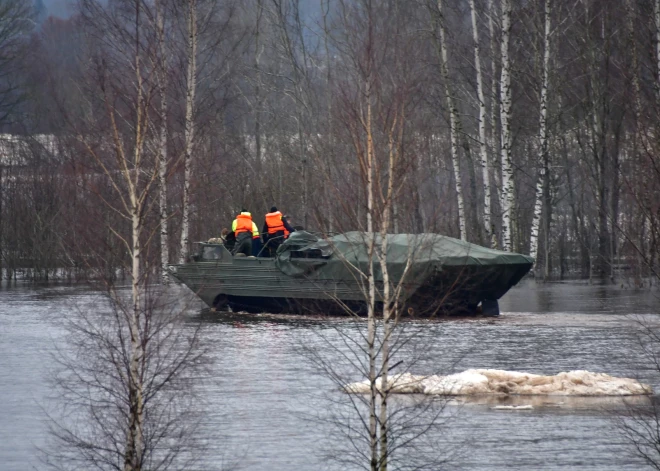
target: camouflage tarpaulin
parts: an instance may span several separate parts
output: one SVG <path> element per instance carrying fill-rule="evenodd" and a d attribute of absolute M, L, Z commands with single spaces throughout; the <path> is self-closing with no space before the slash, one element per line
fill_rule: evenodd
<path fill-rule="evenodd" d="M 490 249 L 442 235 L 428 234 L 387 234 L 387 251 L 386 258 L 390 276 L 395 281 L 401 279 L 409 259 L 410 263 L 405 283 L 414 283 L 418 280 L 422 280 L 432 272 L 439 272 L 448 267 L 463 267 L 512 265 L 512 267 L 527 266 L 534 262 L 532 257 Z M 306 232 L 294 233 L 278 250 L 277 266 L 282 272 L 292 276 L 313 276 L 317 278 L 329 278 L 340 279 L 348 276 L 352 278 L 357 274 L 355 268 L 365 273 L 369 258 L 369 243 L 375 244 L 376 249 L 380 249 L 381 243 L 380 234 L 353 231 L 325 239 L 319 239 Z M 374 273 L 377 281 L 383 281 L 378 259 L 374 257 Z"/>

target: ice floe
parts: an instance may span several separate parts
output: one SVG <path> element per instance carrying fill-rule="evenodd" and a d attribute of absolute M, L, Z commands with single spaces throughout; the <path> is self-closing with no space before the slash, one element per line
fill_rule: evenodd
<path fill-rule="evenodd" d="M 388 381 L 390 392 L 407 394 L 447 395 L 451 396 L 474 395 L 545 395 L 568 396 L 628 396 L 653 394 L 650 386 L 629 378 L 614 377 L 603 373 L 597 373 L 581 370 L 562 372 L 555 375 L 541 375 L 522 372 L 488 369 L 471 369 L 463 372 L 444 376 L 434 375 L 426 376 L 403 373 L 390 376 Z M 364 394 L 369 392 L 369 382 L 365 381 L 345 385 L 344 390 L 349 393 Z M 376 387 L 381 390 L 381 378 L 377 378 Z"/>
<path fill-rule="evenodd" d="M 492 407 L 493 410 L 533 410 L 533 406 L 531 405 L 522 405 L 518 406 L 514 405 L 500 405 Z"/>

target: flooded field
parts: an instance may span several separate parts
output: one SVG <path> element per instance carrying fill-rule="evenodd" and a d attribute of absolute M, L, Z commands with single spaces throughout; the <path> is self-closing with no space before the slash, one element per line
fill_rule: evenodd
<path fill-rule="evenodd" d="M 340 392 L 301 355 L 301 346 L 324 349 L 323 339 L 331 338 L 341 320 L 313 317 L 225 314 L 210 313 L 197 304 L 190 312 L 191 324 L 202 321 L 204 338 L 217 346 L 204 386 L 205 404 L 203 427 L 211 446 L 205 457 L 206 469 L 219 469 L 224 465 L 239 464 L 241 469 L 300 470 L 342 469 L 326 456 L 337 438 L 328 424 L 308 419 L 324 407 L 325 399 Z M 639 318 L 653 323 L 660 310 L 657 292 L 577 284 L 537 284 L 528 281 L 515 288 L 500 302 L 502 316 L 495 319 L 465 319 L 423 323 L 419 336 L 426 352 L 413 373 L 449 373 L 470 368 L 494 368 L 545 374 L 581 369 L 640 379 L 660 391 L 660 379 L 648 363 L 637 355 L 635 332 Z M 643 468 L 614 427 L 612 418 L 621 408 L 620 399 L 554 398 L 517 398 L 505 399 L 451 400 L 445 410 L 449 419 L 437 433 L 438 443 L 454 456 L 444 469 L 493 470 L 569 469 L 616 470 Z M 44 445 L 47 434 L 42 410 L 51 399 L 46 379 L 53 366 L 49 353 L 62 342 L 62 333 L 52 319 L 54 315 L 94 301 L 96 294 L 83 289 L 58 286 L 37 288 L 22 285 L 0 288 L 0 470 L 22 470 L 40 466 L 35 448 Z M 494 409 L 499 405 L 533 405 L 531 410 Z"/>

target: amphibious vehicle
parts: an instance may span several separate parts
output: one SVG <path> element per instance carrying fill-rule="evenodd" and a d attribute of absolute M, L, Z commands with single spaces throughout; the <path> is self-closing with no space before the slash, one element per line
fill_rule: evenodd
<path fill-rule="evenodd" d="M 169 266 L 171 275 L 186 285 L 211 307 L 217 310 L 230 308 L 234 311 L 317 314 L 365 313 L 368 292 L 367 271 L 371 244 L 379 250 L 382 245 L 381 235 L 362 232 L 350 232 L 330 237 L 320 237 L 305 231 L 295 231 L 270 256 L 267 246 L 258 256 L 233 255 L 222 243 L 199 243 L 188 263 Z M 386 265 L 392 290 L 399 289 L 397 304 L 405 315 L 419 316 L 484 314 L 499 315 L 497 301 L 531 269 L 534 259 L 528 256 L 490 249 L 441 235 L 427 234 L 387 234 Z M 374 255 L 373 269 L 378 299 L 382 308 L 383 272 L 378 258 Z"/>

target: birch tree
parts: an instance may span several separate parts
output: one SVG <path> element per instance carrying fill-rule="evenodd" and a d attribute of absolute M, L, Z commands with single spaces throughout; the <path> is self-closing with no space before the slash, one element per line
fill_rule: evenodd
<path fill-rule="evenodd" d="M 486 129 L 486 105 L 481 64 L 479 34 L 476 9 L 474 0 L 469 0 L 470 5 L 474 47 L 474 64 L 476 73 L 477 87 L 477 95 L 479 103 L 479 141 L 483 183 L 484 187 L 484 205 L 483 220 L 487 244 L 491 244 L 493 231 L 491 220 L 491 201 L 490 170 Z"/>
<path fill-rule="evenodd" d="M 540 168 L 536 186 L 535 202 L 530 239 L 530 255 L 534 257 L 538 261 L 538 237 L 541 218 L 543 210 L 543 197 L 544 191 L 549 182 L 549 166 L 548 143 L 547 116 L 550 60 L 551 13 L 551 0 L 545 0 L 544 7 L 544 35 L 543 46 L 544 50 L 542 70 L 542 80 L 540 97 L 539 128 L 539 150 L 540 154 L 538 160 Z"/>
<path fill-rule="evenodd" d="M 141 372 L 141 363 L 144 357 L 144 344 L 141 338 L 141 325 L 144 321 L 143 288 L 144 276 L 142 264 L 143 250 L 142 239 L 145 228 L 144 213 L 152 188 L 159 175 L 155 172 L 143 173 L 144 150 L 149 120 L 149 106 L 154 90 L 144 78 L 142 45 L 140 35 L 140 28 L 144 21 L 142 3 L 137 0 L 134 4 L 135 11 L 133 20 L 137 26 L 133 46 L 133 60 L 134 84 L 136 92 L 134 99 L 135 119 L 130 144 L 126 148 L 118 120 L 123 119 L 114 105 L 115 98 L 112 92 L 103 87 L 103 102 L 106 106 L 109 120 L 112 146 L 116 159 L 119 181 L 113 181 L 121 205 L 118 209 L 131 221 L 131 239 L 124 239 L 131 258 L 131 291 L 132 303 L 127 315 L 127 326 L 130 338 L 130 353 L 128 357 L 127 388 L 128 404 L 126 439 L 124 451 L 124 471 L 134 471 L 142 469 L 144 458 L 144 413 L 145 413 L 143 376 Z M 84 143 L 91 157 L 104 169 L 107 176 L 112 179 L 116 178 L 100 156 L 89 143 Z M 100 80 L 105 83 L 107 70 L 100 70 L 101 75 Z"/>
<path fill-rule="evenodd" d="M 333 107 L 340 115 L 346 138 L 351 141 L 353 155 L 358 164 L 359 180 L 363 194 L 364 208 L 358 226 L 364 231 L 355 239 L 357 251 L 366 253 L 366 260 L 358 263 L 347 258 L 344 262 L 354 272 L 363 294 L 366 319 L 357 326 L 358 334 L 346 332 L 340 327 L 336 330 L 349 352 L 343 351 L 339 361 L 334 355 L 343 348 L 329 340 L 328 347 L 312 353 L 314 361 L 337 383 L 344 386 L 337 364 L 345 359 L 361 375 L 366 376 L 369 387 L 365 396 L 347 396 L 349 411 L 359 415 L 359 426 L 349 426 L 349 451 L 338 456 L 338 461 L 374 471 L 386 471 L 404 466 L 429 466 L 429 462 L 419 465 L 430 456 L 443 455 L 444 450 L 425 450 L 429 454 L 406 452 L 411 447 L 418 453 L 417 442 L 428 430 L 438 426 L 438 415 L 442 408 L 423 401 L 415 406 L 408 407 L 391 403 L 391 369 L 410 360 L 405 356 L 396 361 L 400 348 L 408 342 L 413 342 L 417 332 L 402 332 L 401 318 L 405 308 L 400 301 L 410 266 L 414 263 L 415 251 L 425 249 L 413 246 L 398 281 L 393 281 L 388 263 L 392 256 L 389 244 L 394 214 L 394 203 L 401 194 L 411 169 L 405 149 L 406 125 L 414 107 L 411 92 L 419 85 L 421 78 L 413 66 L 419 36 L 410 34 L 404 19 L 411 12 L 396 2 L 377 4 L 364 0 L 359 2 L 342 2 L 343 16 L 332 39 L 337 50 L 341 52 L 342 69 L 337 72 L 339 102 Z M 390 48 L 386 48 L 382 39 L 391 34 L 396 38 Z M 351 207 L 357 203 L 345 195 L 340 205 Z M 348 315 L 357 317 L 358 311 L 340 303 Z M 338 419 L 335 425 L 342 427 L 356 419 L 350 415 L 346 422 Z M 334 359 L 325 356 L 329 349 Z"/>
<path fill-rule="evenodd" d="M 158 69 L 157 73 L 158 81 L 158 89 L 160 101 L 160 131 L 158 143 L 159 159 L 159 210 L 161 265 L 161 279 L 164 284 L 169 284 L 169 279 L 167 267 L 169 263 L 169 251 L 168 220 L 169 216 L 167 200 L 168 142 L 168 68 L 167 51 L 165 41 L 165 6 L 163 0 L 156 0 L 154 4 L 155 9 L 158 46 Z"/>
<path fill-rule="evenodd" d="M 497 121 L 497 117 L 499 113 L 499 107 L 497 71 L 497 44 L 494 18 L 496 14 L 494 0 L 488 0 L 488 26 L 490 41 L 491 82 L 490 99 L 491 108 L 490 111 L 490 127 L 489 142 L 492 161 L 494 168 L 499 168 L 496 164 L 498 160 L 501 143 L 501 135 L 498 131 Z M 491 230 L 491 247 L 498 248 L 498 236 L 493 221 L 491 221 L 492 225 Z M 497 195 L 499 194 L 497 190 L 501 187 L 501 171 L 499 172 L 494 172 L 495 180 L 493 184 Z M 496 200 L 499 201 L 499 197 L 496 195 Z"/>
<path fill-rule="evenodd" d="M 198 76 L 197 63 L 198 34 L 197 11 L 197 0 L 186 0 L 187 10 L 186 14 L 187 34 L 187 62 L 184 137 L 184 174 L 181 229 L 181 237 L 179 263 L 184 263 L 188 255 L 189 241 L 189 226 L 191 179 L 192 161 L 196 122 L 196 92 Z"/>
<path fill-rule="evenodd" d="M 447 104 L 450 116 L 450 126 L 451 154 L 455 184 L 455 192 L 457 197 L 458 205 L 459 228 L 461 240 L 467 240 L 465 208 L 460 168 L 459 147 L 459 118 L 450 81 L 448 63 L 447 38 L 445 27 L 445 19 L 443 11 L 443 0 L 438 0 L 437 5 L 439 17 L 437 25 L 440 37 L 439 42 L 441 65 L 441 71 L 445 87 L 445 92 Z"/>
<path fill-rule="evenodd" d="M 66 469 L 81 466 L 134 471 L 169 467 L 191 443 L 177 434 L 191 432 L 182 416 L 192 412 L 180 399 L 182 384 L 188 384 L 187 367 L 196 365 L 200 355 L 195 328 L 190 336 L 181 331 L 179 311 L 166 312 L 165 305 L 150 288 L 149 275 L 161 263 L 149 257 L 152 235 L 159 229 L 149 224 L 158 201 L 156 194 L 160 170 L 160 153 L 146 144 L 161 134 L 152 123 L 152 107 L 159 93 L 158 72 L 162 64 L 153 60 L 153 52 L 159 48 L 159 32 L 150 19 L 155 17 L 152 4 L 136 0 L 130 0 L 105 6 L 91 0 L 81 0 L 81 15 L 90 44 L 90 56 L 84 58 L 89 65 L 81 86 L 92 108 L 87 116 L 66 116 L 96 176 L 88 180 L 92 194 L 125 224 L 106 227 L 124 247 L 130 282 L 130 294 L 115 288 L 113 278 L 104 278 L 110 313 L 99 319 L 84 310 L 63 320 L 75 347 L 71 353 L 62 352 L 58 359 L 62 368 L 55 381 L 67 403 L 73 405 L 73 423 L 52 421 L 52 432 L 58 446 L 49 457 Z M 100 179 L 112 189 L 112 197 L 105 197 L 97 190 Z"/>
<path fill-rule="evenodd" d="M 511 26 L 511 0 L 501 0 L 501 64 L 500 97 L 501 149 L 502 182 L 501 201 L 503 241 L 503 248 L 507 251 L 512 251 L 512 218 L 514 191 L 513 170 L 511 146 L 512 144 L 511 123 L 512 94 L 511 89 L 511 67 L 509 49 Z"/>

